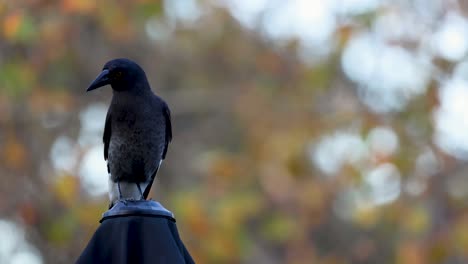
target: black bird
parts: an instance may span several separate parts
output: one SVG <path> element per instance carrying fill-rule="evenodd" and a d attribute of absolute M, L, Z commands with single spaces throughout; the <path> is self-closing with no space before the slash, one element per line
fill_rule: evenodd
<path fill-rule="evenodd" d="M 167 153 L 168 146 L 172 138 L 172 133 L 170 111 L 163 99 L 153 93 L 149 84 L 144 70 L 136 63 L 128 59 L 121 58 L 109 61 L 104 66 L 102 71 L 86 90 L 90 91 L 109 84 L 113 90 L 113 97 L 107 113 L 103 137 L 104 149 L 104 158 L 107 162 L 109 177 L 109 188 L 110 208 L 119 199 L 129 199 L 133 200 L 146 199 L 158 170 Z"/>

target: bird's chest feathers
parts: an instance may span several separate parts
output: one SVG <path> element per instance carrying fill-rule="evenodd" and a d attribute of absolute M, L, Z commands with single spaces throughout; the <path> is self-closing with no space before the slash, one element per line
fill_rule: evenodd
<path fill-rule="evenodd" d="M 112 117 L 113 125 L 116 125 L 117 130 L 122 129 L 126 130 L 128 129 L 132 130 L 144 121 L 144 117 L 147 111 L 146 102 L 138 97 L 129 97 L 116 98 L 112 107 Z"/>
<path fill-rule="evenodd" d="M 130 129 L 134 127 L 137 121 L 137 115 L 135 111 L 132 111 L 132 109 L 122 109 L 122 111 L 118 111 L 115 118 L 116 125 L 122 128 L 130 128 Z"/>

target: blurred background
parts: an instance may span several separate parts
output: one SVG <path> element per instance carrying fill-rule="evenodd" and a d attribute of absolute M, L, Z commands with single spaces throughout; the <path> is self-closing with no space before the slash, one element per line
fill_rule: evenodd
<path fill-rule="evenodd" d="M 86 94 L 85 90 L 110 58 L 127 57 L 139 62 L 146 71 L 154 91 L 167 101 L 172 111 L 174 140 L 150 195 L 175 213 L 182 239 L 197 263 L 411 263 L 468 263 L 468 2 L 463 0 L 237 0 L 96 1 L 90 0 L 0 0 L 0 263 L 72 263 L 87 244 L 107 206 L 107 175 L 103 156 L 102 135 L 106 111 L 112 95 L 110 87 Z"/>

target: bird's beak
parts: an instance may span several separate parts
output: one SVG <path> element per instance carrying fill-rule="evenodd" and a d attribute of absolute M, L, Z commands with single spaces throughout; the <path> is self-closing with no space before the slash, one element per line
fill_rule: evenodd
<path fill-rule="evenodd" d="M 96 78 L 91 84 L 86 91 L 90 91 L 106 85 L 109 84 L 110 84 L 109 74 L 109 70 L 105 69 L 96 77 Z"/>

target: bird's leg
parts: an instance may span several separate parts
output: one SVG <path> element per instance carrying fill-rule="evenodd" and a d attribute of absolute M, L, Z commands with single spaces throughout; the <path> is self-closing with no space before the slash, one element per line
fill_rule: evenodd
<path fill-rule="evenodd" d="M 136 184 L 141 196 L 140 195 L 140 200 L 144 200 L 142 191 L 139 183 L 136 183 Z"/>

